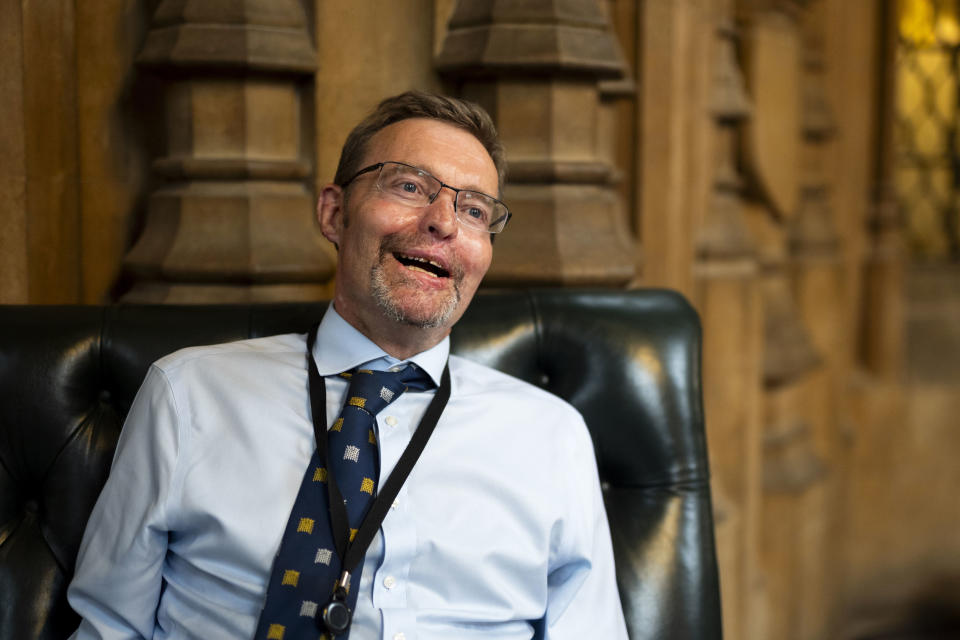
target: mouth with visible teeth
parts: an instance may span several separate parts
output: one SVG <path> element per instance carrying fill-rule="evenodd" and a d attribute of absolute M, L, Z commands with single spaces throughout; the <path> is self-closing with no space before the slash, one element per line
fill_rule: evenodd
<path fill-rule="evenodd" d="M 450 277 L 450 272 L 437 262 L 421 257 L 412 256 L 398 252 L 392 254 L 395 259 L 407 268 L 424 272 L 439 278 L 445 278 Z"/>

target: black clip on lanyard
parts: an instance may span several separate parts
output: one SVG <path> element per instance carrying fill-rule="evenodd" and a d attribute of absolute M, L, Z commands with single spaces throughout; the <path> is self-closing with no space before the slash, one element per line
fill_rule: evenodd
<path fill-rule="evenodd" d="M 335 586 L 334 595 L 323 611 L 323 620 L 329 632 L 342 635 L 349 627 L 352 615 L 345 602 L 351 574 L 365 554 L 376 533 L 436 426 L 449 398 L 451 391 L 449 367 L 447 362 L 441 377 L 441 383 L 409 443 L 389 476 L 374 499 L 352 542 L 349 541 L 349 524 L 345 506 L 333 473 L 327 473 L 328 497 L 332 530 L 337 553 L 341 559 L 342 575 Z M 313 425 L 319 457 L 329 470 L 325 382 L 319 373 L 313 355 L 319 323 L 310 330 L 307 341 L 308 384 Z"/>

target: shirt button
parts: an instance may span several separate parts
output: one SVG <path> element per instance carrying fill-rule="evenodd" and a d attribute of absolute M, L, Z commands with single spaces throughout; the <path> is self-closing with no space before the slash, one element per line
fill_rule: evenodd
<path fill-rule="evenodd" d="M 397 425 L 398 421 L 396 417 L 395 417 L 391 415 L 385 418 L 385 420 L 386 424 L 392 427 Z"/>
<path fill-rule="evenodd" d="M 393 640 L 406 640 L 406 635 L 402 632 L 398 632 L 393 636 Z"/>
<path fill-rule="evenodd" d="M 394 509 L 398 508 L 399 504 L 399 499 L 395 499 L 392 504 L 390 509 Z"/>
<path fill-rule="evenodd" d="M 387 576 L 383 582 L 384 587 L 388 589 L 392 589 L 396 584 L 396 579 L 392 576 Z"/>

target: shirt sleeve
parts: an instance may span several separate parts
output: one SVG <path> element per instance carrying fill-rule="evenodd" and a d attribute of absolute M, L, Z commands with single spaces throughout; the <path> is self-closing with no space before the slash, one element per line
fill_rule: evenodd
<path fill-rule="evenodd" d="M 79 552 L 75 575 L 68 589 L 68 602 L 84 620 L 71 638 L 79 640 L 94 638 L 106 640 L 133 638 L 149 638 L 153 637 L 158 601 L 161 593 L 162 571 L 168 540 L 167 512 L 181 440 L 180 425 L 174 396 L 166 376 L 158 367 L 152 366 L 136 396 L 121 433 L 109 476 L 88 521 Z"/>
<path fill-rule="evenodd" d="M 578 435 L 570 444 L 567 453 L 571 462 L 566 491 L 571 498 L 564 534 L 565 540 L 557 554 L 558 562 L 551 567 L 548 577 L 548 596 L 546 612 L 536 637 L 545 640 L 559 640 L 587 638 L 602 638 L 612 640 L 628 640 L 627 632 L 616 582 L 613 551 L 592 444 L 586 427 L 581 420 Z"/>

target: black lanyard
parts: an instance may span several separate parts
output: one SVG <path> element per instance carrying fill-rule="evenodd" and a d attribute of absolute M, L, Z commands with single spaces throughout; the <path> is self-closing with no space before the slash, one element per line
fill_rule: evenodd
<path fill-rule="evenodd" d="M 327 483 L 331 522 L 334 540 L 344 575 L 349 577 L 361 560 L 414 465 L 424 449 L 448 401 L 451 390 L 449 367 L 447 362 L 441 377 L 441 383 L 411 439 L 392 472 L 375 497 L 352 542 L 349 539 L 349 524 L 342 496 L 337 486 L 334 472 L 327 473 Z M 315 325 L 309 333 L 307 343 L 308 380 L 311 411 L 318 454 L 325 466 L 329 470 L 327 439 L 326 397 L 324 379 L 318 372 L 313 355 L 313 349 L 319 325 Z"/>

